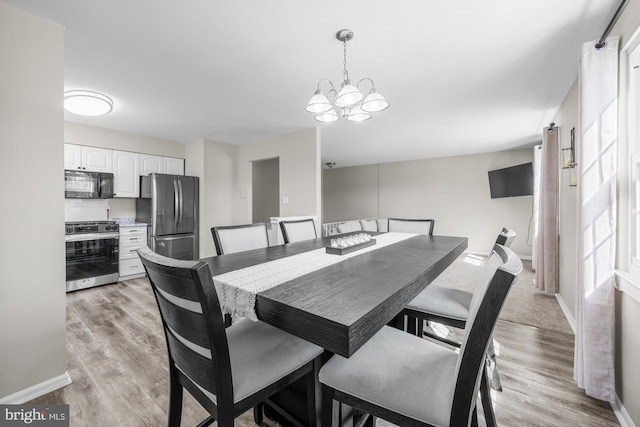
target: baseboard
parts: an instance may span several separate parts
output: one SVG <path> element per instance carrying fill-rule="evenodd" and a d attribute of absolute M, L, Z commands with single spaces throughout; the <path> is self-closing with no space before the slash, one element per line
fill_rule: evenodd
<path fill-rule="evenodd" d="M 72 383 L 72 381 L 67 371 L 65 373 L 35 385 L 22 390 L 0 399 L 0 404 L 23 404 L 44 395 L 68 385 Z"/>
<path fill-rule="evenodd" d="M 575 320 L 571 314 L 566 304 L 563 299 L 559 293 L 556 293 L 555 295 L 560 307 L 564 314 L 575 336 L 576 332 L 576 325 Z"/>
<path fill-rule="evenodd" d="M 611 402 L 611 406 L 613 411 L 621 425 L 621 427 L 636 427 L 633 421 L 624 407 L 617 394 L 616 394 L 614 402 Z"/>

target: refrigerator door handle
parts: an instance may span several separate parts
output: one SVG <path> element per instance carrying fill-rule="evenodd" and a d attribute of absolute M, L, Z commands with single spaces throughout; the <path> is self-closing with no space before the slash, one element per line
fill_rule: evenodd
<path fill-rule="evenodd" d="M 178 181 L 174 179 L 173 183 L 174 187 L 174 226 L 177 230 L 179 222 L 180 206 L 180 201 L 178 185 Z"/>
<path fill-rule="evenodd" d="M 182 186 L 182 182 L 179 178 L 177 181 L 179 190 L 179 225 L 182 226 L 182 222 L 184 209 L 183 190 Z"/>

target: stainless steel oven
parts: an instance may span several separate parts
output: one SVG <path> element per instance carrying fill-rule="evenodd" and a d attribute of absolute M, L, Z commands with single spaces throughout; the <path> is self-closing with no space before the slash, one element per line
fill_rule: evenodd
<path fill-rule="evenodd" d="M 66 269 L 66 292 L 117 282 L 118 278 L 119 248 L 119 225 L 109 221 L 93 221 L 91 222 L 65 223 Z"/>

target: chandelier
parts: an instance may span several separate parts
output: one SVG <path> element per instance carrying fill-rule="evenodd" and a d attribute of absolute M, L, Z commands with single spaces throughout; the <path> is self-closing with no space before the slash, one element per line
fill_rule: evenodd
<path fill-rule="evenodd" d="M 307 105 L 306 110 L 315 114 L 315 120 L 322 122 L 333 122 L 339 119 L 335 109 L 339 109 L 340 113 L 346 120 L 358 122 L 367 120 L 371 118 L 371 113 L 382 111 L 389 107 L 389 103 L 376 89 L 373 80 L 367 77 L 363 78 L 354 86 L 347 71 L 347 53 L 346 42 L 352 39 L 354 35 L 353 30 L 345 29 L 336 32 L 336 38 L 344 44 L 343 79 L 340 90 L 336 91 L 335 87 L 329 79 L 321 79 L 318 84 L 317 89 Z M 370 82 L 371 88 L 366 98 L 359 89 L 360 84 L 366 81 Z M 325 97 L 320 87 L 323 82 L 327 82 L 331 88 Z"/>

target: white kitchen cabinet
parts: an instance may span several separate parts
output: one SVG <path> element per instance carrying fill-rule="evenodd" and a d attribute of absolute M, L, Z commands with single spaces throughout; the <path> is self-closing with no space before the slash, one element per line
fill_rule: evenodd
<path fill-rule="evenodd" d="M 139 197 L 140 187 L 140 172 L 139 153 L 124 151 L 113 150 L 114 195 L 115 198 L 135 198 Z"/>
<path fill-rule="evenodd" d="M 184 175 L 184 159 L 165 157 L 163 157 L 163 167 L 164 173 L 176 175 Z"/>
<path fill-rule="evenodd" d="M 140 153 L 140 175 L 148 175 L 152 173 L 163 173 L 163 160 L 162 156 L 147 154 Z"/>
<path fill-rule="evenodd" d="M 64 159 L 65 169 L 99 172 L 113 172 L 112 160 L 112 150 L 108 149 L 72 144 L 64 144 Z"/>
<path fill-rule="evenodd" d="M 177 175 L 184 175 L 184 159 L 146 154 L 140 153 L 140 175 L 148 175 L 151 173 L 161 173 Z"/>
<path fill-rule="evenodd" d="M 147 226 L 120 226 L 119 253 L 119 281 L 140 277 L 144 277 L 145 273 L 144 267 L 138 255 L 137 250 L 143 247 L 147 246 Z"/>
<path fill-rule="evenodd" d="M 82 170 L 82 146 L 73 144 L 68 144 L 64 143 L 64 170 Z"/>
<path fill-rule="evenodd" d="M 84 170 L 98 172 L 113 172 L 112 161 L 112 150 L 108 149 L 86 146 L 82 146 L 82 169 Z"/>

